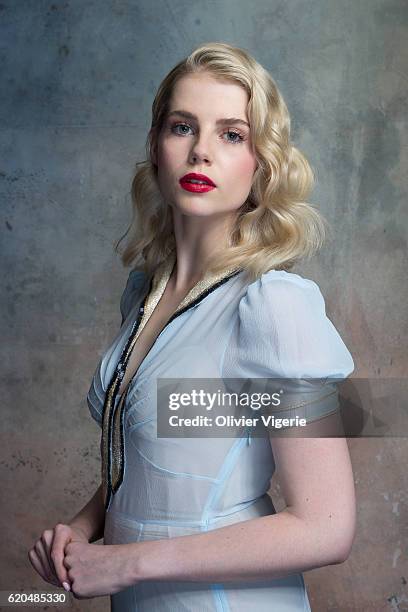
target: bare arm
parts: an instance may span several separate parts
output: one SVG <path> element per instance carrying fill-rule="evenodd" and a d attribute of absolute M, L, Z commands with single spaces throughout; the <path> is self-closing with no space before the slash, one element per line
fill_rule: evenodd
<path fill-rule="evenodd" d="M 68 524 L 72 527 L 80 530 L 86 537 L 91 544 L 103 537 L 105 518 L 105 511 L 102 493 L 102 485 L 100 485 L 93 496 L 89 501 L 75 516 Z"/>
<path fill-rule="evenodd" d="M 354 482 L 346 438 L 321 438 L 273 438 L 273 448 L 276 465 L 287 507 L 277 514 L 241 522 L 200 534 L 129 544 L 128 568 L 134 580 L 230 581 L 273 579 L 327 565 L 344 562 L 350 553 L 355 531 L 355 505 Z"/>

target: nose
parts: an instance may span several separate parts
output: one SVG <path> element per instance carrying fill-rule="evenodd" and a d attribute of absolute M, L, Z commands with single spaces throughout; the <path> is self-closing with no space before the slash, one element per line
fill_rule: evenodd
<path fill-rule="evenodd" d="M 211 155 L 209 149 L 208 139 L 204 140 L 202 136 L 196 138 L 191 148 L 190 155 L 190 160 L 192 163 L 203 162 L 207 162 L 207 163 L 211 161 Z"/>

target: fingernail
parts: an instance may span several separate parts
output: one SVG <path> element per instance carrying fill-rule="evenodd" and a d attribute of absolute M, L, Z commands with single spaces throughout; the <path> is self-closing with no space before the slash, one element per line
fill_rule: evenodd
<path fill-rule="evenodd" d="M 62 584 L 63 586 L 66 591 L 70 591 L 70 585 L 66 582 L 64 581 Z"/>

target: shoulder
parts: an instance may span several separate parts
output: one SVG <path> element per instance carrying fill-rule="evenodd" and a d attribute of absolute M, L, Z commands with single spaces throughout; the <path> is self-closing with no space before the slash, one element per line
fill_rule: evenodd
<path fill-rule="evenodd" d="M 353 360 L 339 333 L 326 313 L 325 301 L 317 283 L 300 275 L 283 271 L 269 271 L 250 284 L 239 303 L 239 334 L 242 345 L 262 353 L 265 359 L 273 362 L 274 370 L 282 370 L 288 375 L 335 375 L 343 376 L 351 372 L 354 368 Z"/>
<path fill-rule="evenodd" d="M 142 292 L 147 281 L 147 276 L 145 272 L 140 270 L 136 270 L 132 269 L 129 273 L 126 284 L 120 299 L 120 309 L 122 317 L 122 323 L 127 317 L 135 302 Z"/>
<path fill-rule="evenodd" d="M 289 308 L 293 318 L 297 310 L 300 313 L 325 312 L 325 304 L 323 296 L 317 283 L 298 274 L 284 271 L 272 270 L 263 274 L 253 282 L 249 284 L 240 304 L 240 308 L 248 308 L 259 314 L 268 314 L 271 316 L 280 312 L 290 314 L 286 309 Z"/>
<path fill-rule="evenodd" d="M 129 271 L 126 287 L 132 287 L 139 285 L 144 282 L 145 278 L 146 280 L 146 275 L 144 271 L 135 269 L 133 269 Z"/>
<path fill-rule="evenodd" d="M 271 270 L 261 275 L 260 279 L 257 279 L 262 286 L 272 283 L 276 286 L 279 285 L 283 287 L 294 286 L 316 290 L 320 290 L 316 282 L 312 280 L 295 273 L 281 270 Z"/>

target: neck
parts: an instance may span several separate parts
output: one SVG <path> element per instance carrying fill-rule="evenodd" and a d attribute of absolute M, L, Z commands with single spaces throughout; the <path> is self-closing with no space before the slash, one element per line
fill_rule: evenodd
<path fill-rule="evenodd" d="M 208 269 L 208 261 L 217 251 L 227 247 L 231 228 L 232 220 L 230 215 L 224 216 L 197 217 L 177 214 L 173 214 L 176 249 L 176 262 L 169 280 L 174 291 L 182 293 L 189 289 L 206 276 Z"/>

